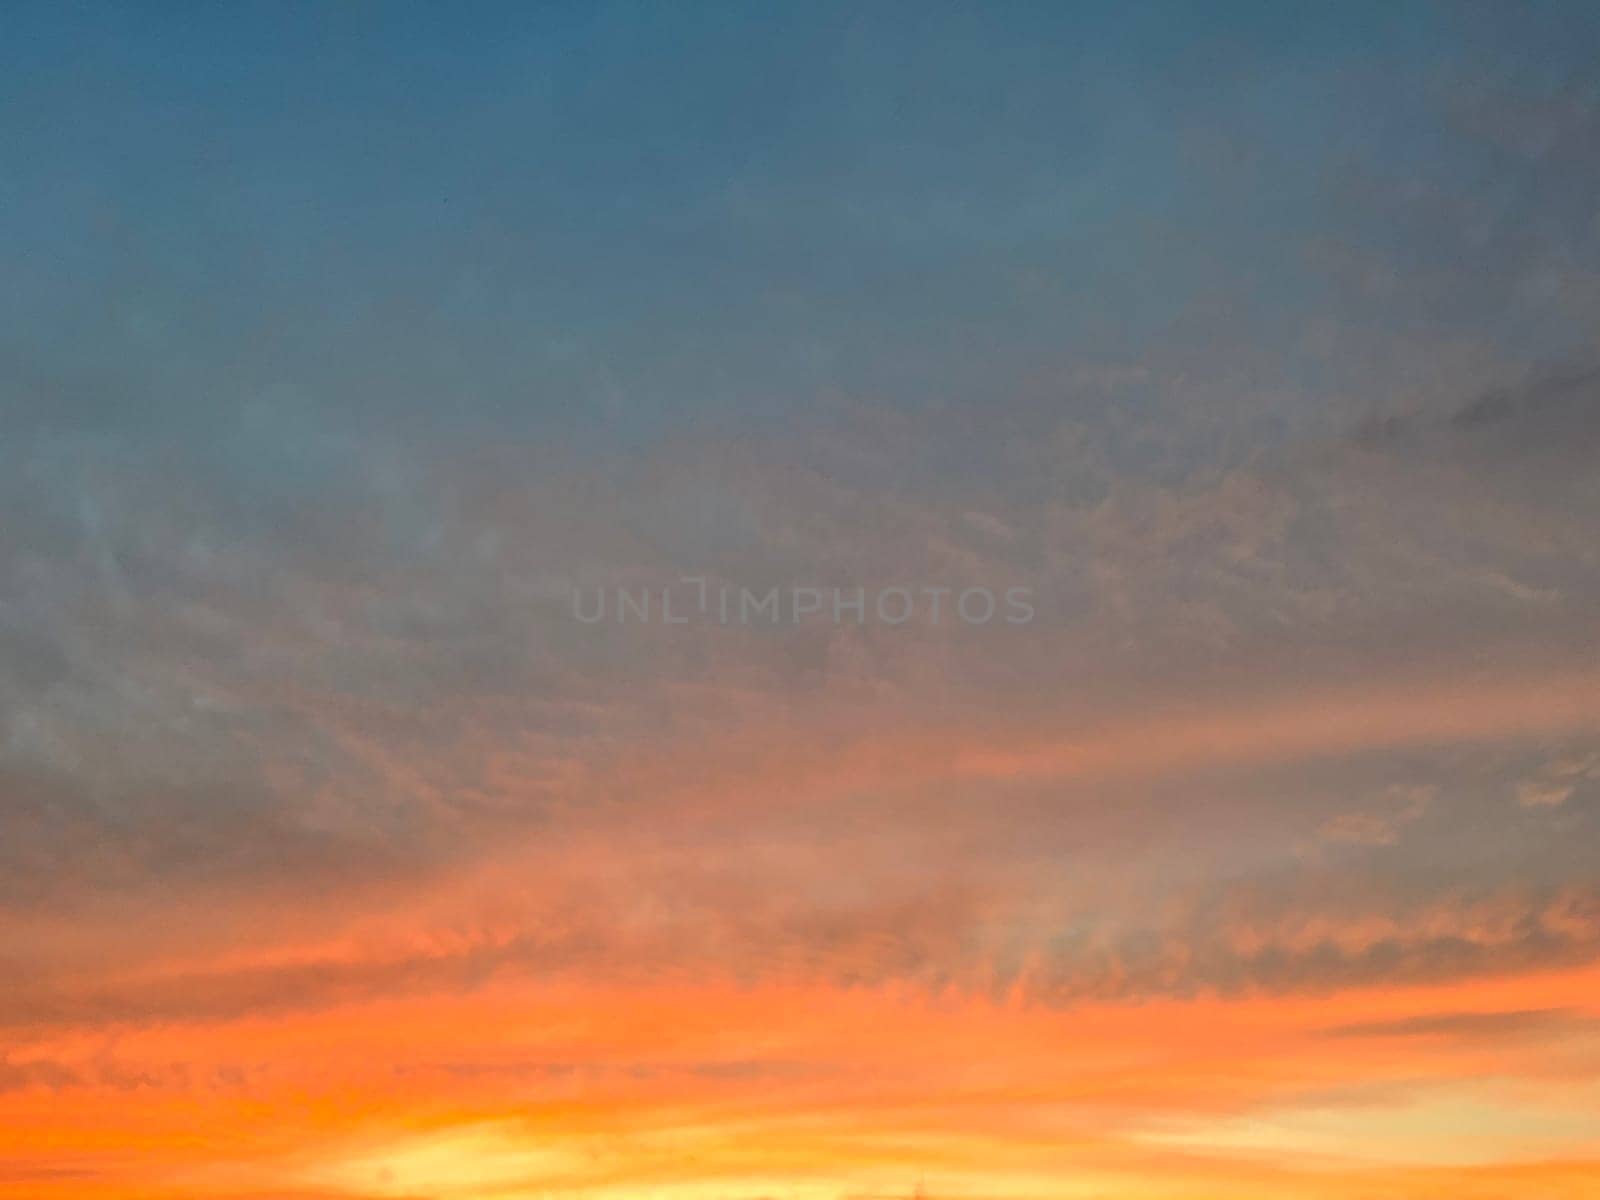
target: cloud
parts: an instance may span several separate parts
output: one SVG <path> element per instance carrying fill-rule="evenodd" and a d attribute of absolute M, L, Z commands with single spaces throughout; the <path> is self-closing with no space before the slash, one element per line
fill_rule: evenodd
<path fill-rule="evenodd" d="M 1593 1018 L 1566 1009 L 1531 1009 L 1494 1012 L 1448 1012 L 1418 1015 L 1390 1021 L 1362 1022 L 1333 1027 L 1326 1031 L 1328 1036 L 1338 1038 L 1440 1037 L 1465 1040 L 1497 1038 L 1507 1035 L 1580 1035 L 1593 1029 Z"/>
<path fill-rule="evenodd" d="M 1438 787 L 1431 785 L 1392 785 L 1386 792 L 1384 798 L 1388 803 L 1385 811 L 1360 811 L 1340 814 L 1321 825 L 1317 836 L 1325 841 L 1375 845 L 1391 845 L 1398 841 L 1402 830 L 1422 817 L 1438 795 Z"/>

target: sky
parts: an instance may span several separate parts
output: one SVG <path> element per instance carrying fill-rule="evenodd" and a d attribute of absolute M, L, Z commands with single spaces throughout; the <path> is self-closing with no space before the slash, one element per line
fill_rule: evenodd
<path fill-rule="evenodd" d="M 1600 1192 L 1600 21 L 1590 4 L 1430 4 L 7 4 L 0 26 L 0 1199 L 75 1200 L 1577 1200 Z"/>

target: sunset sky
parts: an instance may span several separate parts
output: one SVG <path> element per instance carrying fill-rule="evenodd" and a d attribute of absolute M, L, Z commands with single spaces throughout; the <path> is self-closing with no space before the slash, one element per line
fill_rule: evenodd
<path fill-rule="evenodd" d="M 37 4 L 0 8 L 0 1200 L 1594 1200 L 1600 1189 L 1600 7 L 1586 3 L 661 3 L 632 4 Z M 738 606 L 777 590 L 777 619 Z"/>

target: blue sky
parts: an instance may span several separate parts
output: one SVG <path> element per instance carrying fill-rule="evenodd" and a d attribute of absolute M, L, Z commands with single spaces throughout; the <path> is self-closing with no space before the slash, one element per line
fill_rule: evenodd
<path fill-rule="evenodd" d="M 439 415 L 454 425 L 506 422 L 642 437 L 676 419 L 773 417 L 834 391 L 907 407 L 998 404 L 1065 359 L 1111 362 L 1250 344 L 1263 385 L 1305 390 L 1314 405 L 1364 403 L 1349 392 L 1394 384 L 1365 361 L 1431 338 L 1471 336 L 1514 368 L 1575 353 L 1588 333 L 1584 315 L 1516 296 L 1520 276 L 1541 259 L 1589 270 L 1585 172 L 1555 171 L 1515 139 L 1516 112 L 1582 88 L 1584 11 L 1537 8 L 1520 20 L 1469 6 L 1339 5 L 1290 16 L 1276 6 L 1018 6 L 999 20 L 979 6 L 810 6 L 780 11 L 606 6 L 487 9 L 469 24 L 427 7 L 180 7 L 149 14 L 87 5 L 17 9 L 8 17 L 4 253 L 13 294 L 11 351 L 36 394 L 7 402 L 55 421 L 223 421 L 262 392 L 289 387 L 317 409 Z M 1345 354 L 1301 343 L 1319 322 L 1352 343 Z"/>

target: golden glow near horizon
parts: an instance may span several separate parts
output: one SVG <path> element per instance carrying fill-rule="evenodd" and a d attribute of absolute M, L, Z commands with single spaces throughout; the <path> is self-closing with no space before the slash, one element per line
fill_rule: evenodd
<path fill-rule="evenodd" d="M 1185 935 L 1176 891 L 1160 904 L 1166 945 L 1086 945 L 1078 978 L 1035 950 L 1005 967 L 999 942 L 972 958 L 962 943 L 1028 927 L 1097 881 L 1024 875 L 1011 859 L 1011 887 L 981 874 L 997 810 L 946 810 L 965 850 L 942 858 L 946 831 L 884 843 L 870 821 L 845 846 L 756 838 L 710 862 L 669 839 L 685 820 L 726 836 L 753 816 L 745 801 L 796 785 L 751 774 L 725 798 L 661 786 L 656 815 L 577 810 L 425 887 L 378 891 L 358 905 L 278 896 L 214 930 L 186 922 L 185 900 L 141 914 L 79 914 L 80 961 L 52 988 L 16 992 L 0 1113 L 0 1195 L 48 1198 L 116 1194 L 146 1197 L 657 1197 L 909 1195 L 920 1179 L 933 1195 L 1193 1197 L 1581 1196 L 1592 1182 L 1600 1096 L 1600 974 L 1576 953 L 1591 932 L 1593 896 L 1573 889 L 1541 899 L 1517 889 L 1385 913 L 1356 904 L 1340 916 L 1274 908 L 1211 913 L 1205 935 Z M 804 785 L 813 820 L 835 820 L 879 775 L 843 753 Z M 892 898 L 935 863 L 964 864 L 960 895 Z M 1093 754 L 1101 787 L 1128 766 L 1147 787 L 1151 759 L 1133 738 L 1124 764 Z M 99 946 L 150 936 L 143 962 L 114 967 Z M 832 928 L 795 931 L 797 889 L 822 887 L 806 920 Z M 849 898 L 852 874 L 877 878 L 882 905 Z M 1431 742 L 1441 701 L 1427 696 L 1419 737 Z M 1267 965 L 1299 962 L 1305 979 L 1272 982 Z M 967 750 L 946 744 L 943 761 L 968 762 Z M 1253 972 L 1255 982 L 1223 984 L 1228 971 Z M 747 749 L 738 771 L 760 771 Z"/>

